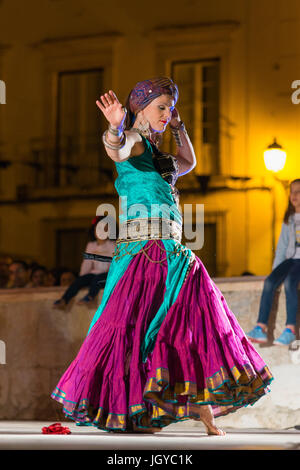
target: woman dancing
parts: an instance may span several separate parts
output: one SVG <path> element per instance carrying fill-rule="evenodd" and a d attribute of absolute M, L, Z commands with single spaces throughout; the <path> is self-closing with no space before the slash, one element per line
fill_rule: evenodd
<path fill-rule="evenodd" d="M 76 357 L 61 378 L 52 394 L 53 398 L 64 405 L 64 415 L 82 424 L 90 424 L 105 430 L 129 432 L 155 432 L 171 423 L 188 419 L 202 420 L 209 434 L 220 435 L 226 434 L 216 426 L 214 417 L 222 416 L 255 402 L 267 392 L 272 376 L 268 368 L 245 335 L 221 293 L 208 274 L 200 259 L 189 249 L 181 244 L 182 219 L 175 185 L 177 178 L 192 170 L 196 163 L 193 148 L 175 105 L 178 98 L 178 88 L 170 78 L 159 77 L 138 83 L 130 93 L 124 108 L 113 91 L 104 94 L 96 103 L 110 124 L 103 138 L 107 154 L 115 163 L 118 175 L 114 184 L 121 199 L 120 231 L 101 303 L 93 318 L 87 335 Z M 175 156 L 160 152 L 156 144 L 168 123 L 175 138 L 177 151 Z"/>

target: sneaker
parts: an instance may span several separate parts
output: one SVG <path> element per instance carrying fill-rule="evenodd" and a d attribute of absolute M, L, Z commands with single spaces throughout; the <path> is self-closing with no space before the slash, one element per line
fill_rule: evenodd
<path fill-rule="evenodd" d="M 281 335 L 274 341 L 274 344 L 278 345 L 287 346 L 296 339 L 296 335 L 294 334 L 290 328 L 285 328 Z"/>
<path fill-rule="evenodd" d="M 59 299 L 57 300 L 53 303 L 53 307 L 51 308 L 62 310 L 64 310 L 66 306 L 66 303 L 64 299 Z"/>
<path fill-rule="evenodd" d="M 260 343 L 266 343 L 268 340 L 267 335 L 264 331 L 261 326 L 257 325 L 248 333 L 246 334 L 249 339 L 253 342 Z"/>
<path fill-rule="evenodd" d="M 88 294 L 85 296 L 76 303 L 79 305 L 85 305 L 89 306 L 94 300 L 94 297 L 90 297 Z"/>

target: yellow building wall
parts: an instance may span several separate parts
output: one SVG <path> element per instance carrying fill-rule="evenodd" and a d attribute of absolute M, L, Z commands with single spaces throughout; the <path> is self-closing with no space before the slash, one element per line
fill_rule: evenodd
<path fill-rule="evenodd" d="M 273 263 L 272 239 L 277 241 L 287 200 L 287 193 L 280 182 L 275 180 L 264 167 L 263 152 L 275 137 L 287 152 L 286 167 L 277 176 L 287 182 L 299 176 L 299 153 L 300 106 L 291 102 L 291 82 L 300 78 L 300 4 L 295 0 L 286 3 L 279 0 L 194 2 L 184 4 L 178 1 L 152 2 L 147 11 L 135 0 L 127 4 L 118 0 L 110 4 L 93 0 L 84 4 L 77 0 L 71 3 L 32 0 L 18 3 L 18 16 L 15 12 L 16 2 L 3 2 L 0 6 L 0 78 L 5 81 L 7 86 L 7 103 L 0 106 L 0 139 L 5 145 L 1 158 L 14 161 L 8 169 L 0 170 L 0 251 L 23 256 L 28 255 L 46 262 L 42 225 L 45 218 L 90 218 L 97 206 L 97 200 L 58 202 L 40 203 L 11 203 L 15 198 L 17 184 L 31 183 L 32 171 L 24 163 L 28 157 L 28 142 L 30 138 L 43 137 L 48 130 L 48 114 L 52 111 L 46 107 L 47 94 L 53 92 L 47 88 L 45 57 L 40 44 L 49 38 L 53 41 L 99 35 L 99 41 L 108 35 L 117 34 L 121 36 L 112 58 L 111 86 L 123 101 L 136 81 L 167 71 L 167 64 L 156 60 L 161 48 L 154 45 L 158 36 L 162 45 L 170 40 L 164 32 L 174 28 L 180 34 L 186 35 L 195 30 L 195 37 L 205 31 L 233 23 L 237 24 L 230 36 L 226 61 L 226 87 L 221 89 L 221 98 L 226 113 L 221 115 L 222 153 L 222 171 L 225 176 L 248 177 L 252 179 L 239 185 L 240 190 L 211 191 L 204 196 L 194 192 L 189 195 L 185 192 L 181 202 L 190 201 L 204 203 L 206 211 L 226 211 L 224 236 L 226 243 L 222 259 L 227 259 L 226 276 L 239 276 L 244 270 L 259 275 L 267 275 Z M 274 206 L 276 221 L 273 229 L 272 220 Z M 215 42 L 212 33 L 209 48 Z M 111 197 L 117 197 L 113 191 Z"/>

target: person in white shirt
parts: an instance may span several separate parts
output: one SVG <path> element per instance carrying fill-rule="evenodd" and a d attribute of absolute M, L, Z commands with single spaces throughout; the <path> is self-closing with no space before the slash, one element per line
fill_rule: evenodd
<path fill-rule="evenodd" d="M 79 277 L 70 285 L 61 298 L 54 302 L 53 308 L 60 309 L 64 309 L 72 298 L 77 294 L 79 290 L 85 287 L 88 287 L 88 293 L 76 303 L 88 305 L 92 302 L 99 292 L 101 288 L 104 288 L 113 255 L 115 248 L 115 240 L 109 238 L 109 233 L 107 239 L 102 239 L 97 236 L 96 229 L 97 226 L 105 216 L 98 216 L 93 219 L 90 230 L 90 235 L 91 241 L 88 242 L 85 249 L 85 254 L 96 255 L 94 260 L 93 256 L 85 258 L 82 262 L 80 270 Z M 100 259 L 100 262 L 97 258 L 97 254 Z"/>
<path fill-rule="evenodd" d="M 286 327 L 280 336 L 274 342 L 274 344 L 286 346 L 296 339 L 296 322 L 299 305 L 298 296 L 298 287 L 300 280 L 300 179 L 294 179 L 290 185 L 290 194 L 288 206 L 283 221 L 280 235 L 277 246 L 271 274 L 265 279 L 264 286 L 261 298 L 257 325 L 247 334 L 248 338 L 254 342 L 261 343 L 265 343 L 268 341 L 267 334 L 267 325 L 276 289 L 284 282 L 286 298 L 286 312 L 287 314 Z"/>

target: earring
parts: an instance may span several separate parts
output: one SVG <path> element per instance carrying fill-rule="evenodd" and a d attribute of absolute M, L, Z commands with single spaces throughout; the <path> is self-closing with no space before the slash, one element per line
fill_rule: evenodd
<path fill-rule="evenodd" d="M 143 136 L 147 138 L 150 134 L 150 125 L 148 121 L 144 121 L 146 122 L 140 122 L 138 126 L 138 130 Z"/>
<path fill-rule="evenodd" d="M 150 124 L 145 118 L 142 112 L 140 116 L 141 118 L 136 126 L 133 127 L 133 130 L 135 130 L 143 136 L 143 137 L 148 138 L 150 137 Z"/>

